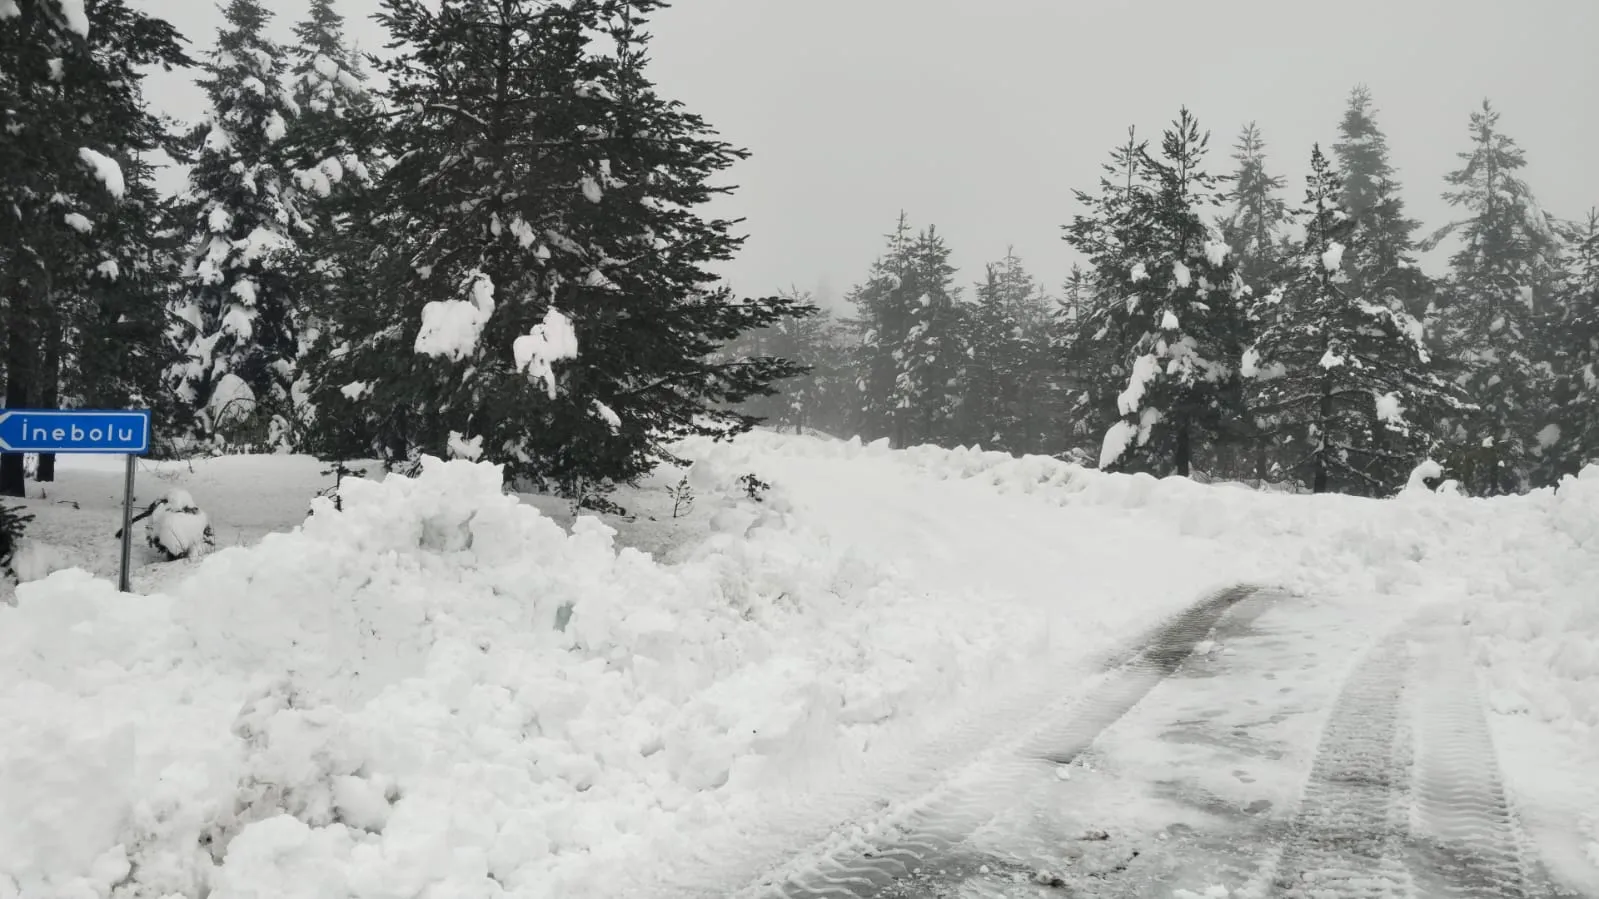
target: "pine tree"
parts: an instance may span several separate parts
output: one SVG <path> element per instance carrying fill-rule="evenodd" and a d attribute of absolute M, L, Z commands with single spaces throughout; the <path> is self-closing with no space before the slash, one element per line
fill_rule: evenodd
<path fill-rule="evenodd" d="M 0 210 L 0 330 L 5 342 L 6 407 L 63 406 L 74 399 L 61 393 L 86 342 L 112 335 L 116 323 L 97 320 L 96 282 L 116 263 L 127 226 L 147 235 L 153 224 L 128 215 L 123 201 L 141 184 L 138 155 L 165 145 L 169 138 L 164 121 L 148 112 L 142 93 L 143 76 L 153 67 L 173 68 L 189 64 L 177 33 L 168 23 L 133 10 L 120 0 L 103 0 L 89 9 L 93 19 L 81 18 L 54 2 L 17 0 L 10 15 L 0 17 L 0 109 Z M 21 496 L 25 488 L 22 456 L 8 453 L 0 459 L 0 494 Z M 134 357 L 144 349 L 133 330 L 122 330 L 119 351 Z M 132 394 L 112 396 L 118 405 L 138 399 Z M 44 477 L 51 477 L 53 458 L 44 457 Z M 150 309 L 132 309 L 134 318 L 149 314 Z"/>
<path fill-rule="evenodd" d="M 1240 276 L 1254 294 L 1265 295 L 1276 284 L 1283 265 L 1283 228 L 1289 219 L 1288 203 L 1276 194 L 1287 184 L 1283 177 L 1267 174 L 1265 159 L 1265 142 L 1254 122 L 1244 128 L 1235 147 L 1233 158 L 1237 163 L 1231 194 L 1232 210 L 1221 226 Z"/>
<path fill-rule="evenodd" d="M 1313 150 L 1304 211 L 1305 236 L 1291 262 L 1293 277 L 1254 306 L 1260 336 L 1243 357 L 1243 374 L 1252 382 L 1252 406 L 1271 417 L 1294 457 L 1288 473 L 1304 473 L 1316 494 L 1332 490 L 1378 496 L 1390 494 L 1429 451 L 1428 437 L 1407 418 L 1410 411 L 1453 401 L 1450 389 L 1431 369 L 1420 323 L 1408 314 L 1350 293 L 1346 253 L 1358 227 L 1340 206 L 1343 183 L 1318 146 Z"/>
<path fill-rule="evenodd" d="M 1092 215 L 1078 218 L 1068 239 L 1091 260 L 1099 287 L 1105 292 L 1107 322 L 1132 342 L 1122 358 L 1127 372 L 1125 389 L 1116 397 L 1120 419 L 1106 432 L 1100 455 L 1101 468 L 1113 469 L 1140 468 L 1189 476 L 1197 457 L 1225 438 L 1224 427 L 1238 416 L 1237 362 L 1246 336 L 1239 301 L 1245 292 L 1226 245 L 1210 226 L 1224 195 L 1220 187 L 1229 179 L 1207 173 L 1202 167 L 1209 140 L 1186 107 L 1164 135 L 1158 158 L 1143 146 L 1134 153 L 1130 188 L 1085 199 Z"/>
<path fill-rule="evenodd" d="M 365 454 L 368 450 L 341 419 L 318 418 L 310 396 L 316 389 L 329 354 L 349 337 L 338 332 L 339 304 L 362 289 L 370 259 L 387 237 L 371 203 L 370 190 L 381 167 L 378 158 L 381 119 L 377 100 L 369 92 L 358 56 L 346 43 L 343 20 L 331 0 L 312 0 L 307 18 L 297 24 L 290 83 L 298 111 L 282 147 L 291 160 L 293 181 L 304 196 L 299 208 L 303 219 L 314 230 L 317 253 L 302 255 L 292 273 L 298 288 L 302 359 L 294 396 L 299 448 L 332 456 Z"/>
<path fill-rule="evenodd" d="M 1577 474 L 1588 464 L 1599 462 L 1599 208 L 1590 210 L 1583 222 L 1570 226 L 1567 238 L 1570 256 L 1567 274 L 1561 283 L 1557 336 L 1553 339 L 1554 411 L 1553 431 L 1546 433 L 1546 468 L 1542 480 L 1552 483 L 1562 476 Z"/>
<path fill-rule="evenodd" d="M 560 5 L 520 0 L 385 0 L 380 18 L 390 31 L 395 55 L 382 65 L 393 122 L 389 151 L 395 159 L 371 198 L 387 240 L 374 249 L 367 289 L 340 304 L 338 333 L 348 336 L 322 371 L 315 401 L 323 414 L 358 421 L 386 460 L 396 464 L 480 441 L 483 458 L 506 466 L 507 475 L 586 497 L 594 484 L 636 478 L 667 457 L 666 443 L 691 434 L 730 436 L 755 422 L 730 408 L 800 370 L 780 359 L 717 360 L 715 351 L 742 333 L 802 313 L 783 298 L 737 302 L 706 268 L 731 256 L 740 243 L 727 221 L 705 219 L 696 211 L 723 189 L 711 181 L 746 154 L 718 140 L 701 119 L 659 95 L 646 76 L 646 16 L 660 5 L 652 0 L 582 0 Z M 590 47 L 596 34 L 608 36 L 615 49 Z"/>
<path fill-rule="evenodd" d="M 1131 271 L 1135 261 L 1130 242 L 1138 236 L 1128 227 L 1137 196 L 1145 191 L 1141 174 L 1141 157 L 1147 149 L 1147 141 L 1138 141 L 1135 128 L 1129 128 L 1127 143 L 1112 151 L 1111 160 L 1103 166 L 1097 195 L 1075 190 L 1074 197 L 1088 211 L 1063 228 L 1065 240 L 1088 259 L 1091 267 L 1078 281 L 1066 284 L 1066 302 L 1057 319 L 1056 349 L 1063 364 L 1065 395 L 1063 400 L 1069 425 L 1067 439 L 1076 455 L 1091 461 L 1100 458 L 1104 435 L 1121 420 L 1119 397 L 1127 382 L 1125 363 L 1139 335 L 1132 330 L 1134 324 L 1114 307 L 1124 302 L 1122 273 Z"/>
<path fill-rule="evenodd" d="M 1125 383 L 1125 372 L 1121 367 L 1125 342 L 1112 336 L 1113 322 L 1090 273 L 1074 262 L 1051 322 L 1047 364 L 1050 371 L 1050 404 L 1061 431 L 1045 441 L 1045 450 L 1068 451 L 1073 459 L 1089 463 L 1098 456 L 1103 434 L 1120 418 L 1116 399 Z"/>
<path fill-rule="evenodd" d="M 303 197 L 281 145 L 299 108 L 285 82 L 289 63 L 285 51 L 264 34 L 270 14 L 259 0 L 230 0 L 224 11 L 226 21 L 200 81 L 212 105 L 206 121 L 193 135 L 199 152 L 191 172 L 187 217 L 192 236 L 185 274 L 189 287 L 176 312 L 182 323 L 173 336 L 187 358 L 167 375 L 177 397 L 197 410 L 196 431 L 203 438 L 282 444 L 293 421 L 292 392 L 301 339 L 298 317 L 300 245 L 313 229 L 303 216 Z"/>
<path fill-rule="evenodd" d="M 1350 280 L 1348 288 L 1354 295 L 1421 317 L 1425 315 L 1432 291 L 1430 281 L 1420 270 L 1414 257 L 1417 246 L 1414 234 L 1420 223 L 1406 216 L 1395 169 L 1391 166 L 1386 138 L 1376 121 L 1371 94 L 1365 86 L 1357 86 L 1351 93 L 1346 111 L 1339 127 L 1340 139 L 1333 147 L 1344 182 L 1342 207 L 1354 222 L 1346 253 L 1346 270 Z"/>
<path fill-rule="evenodd" d="M 793 288 L 779 294 L 804 314 L 782 319 L 770 326 L 746 332 L 730 343 L 723 353 L 730 360 L 780 358 L 792 360 L 805 366 L 805 370 L 772 385 L 778 393 L 749 400 L 739 406 L 740 411 L 779 427 L 792 428 L 798 434 L 828 418 L 830 405 L 840 401 L 840 378 L 847 374 L 835 333 L 836 328 L 829 313 L 817 307 L 810 293 Z"/>
<path fill-rule="evenodd" d="M 1288 203 L 1277 195 L 1287 183 L 1283 177 L 1269 174 L 1266 169 L 1265 142 L 1253 121 L 1241 132 L 1233 157 L 1237 165 L 1231 195 L 1232 211 L 1221 226 L 1244 286 L 1254 298 L 1269 295 L 1286 277 L 1285 270 L 1293 250 L 1284 230 L 1291 220 Z M 1248 410 L 1238 423 L 1240 441 L 1236 445 L 1220 448 L 1215 468 L 1222 476 L 1241 477 L 1249 473 L 1262 482 L 1270 477 L 1277 447 L 1269 434 L 1275 430 L 1275 424 L 1258 410 Z"/>
<path fill-rule="evenodd" d="M 1010 452 L 1031 452 L 1041 446 L 1047 417 L 1045 376 L 1050 366 L 1048 302 L 1013 250 L 1002 259 L 987 266 L 985 280 L 976 286 L 976 302 L 969 313 L 967 330 L 968 362 L 962 382 L 962 441 Z"/>
<path fill-rule="evenodd" d="M 874 262 L 867 281 L 853 289 L 848 298 L 859 310 L 853 325 L 861 335 L 859 388 L 862 400 L 861 430 L 871 436 L 890 436 L 896 446 L 955 438 L 956 392 L 954 383 L 964 354 L 962 314 L 949 249 L 933 226 L 915 235 L 902 212 L 888 243 L 888 253 Z"/>
<path fill-rule="evenodd" d="M 1468 489 L 1485 494 L 1514 492 L 1525 487 L 1549 424 L 1546 413 L 1551 396 L 1548 353 L 1550 316 L 1556 311 L 1553 291 L 1557 280 L 1559 243 L 1551 218 L 1540 209 L 1529 187 L 1517 174 L 1526 164 L 1525 155 L 1512 138 L 1499 130 L 1499 114 L 1486 102 L 1471 118 L 1472 150 L 1459 154 L 1465 165 L 1446 177 L 1453 189 L 1443 194 L 1452 206 L 1466 210 L 1467 217 L 1442 228 L 1427 241 L 1429 247 L 1452 235 L 1460 237 L 1461 247 L 1451 258 L 1451 273 L 1437 318 L 1443 341 L 1462 368 L 1460 382 L 1480 411 L 1454 423 L 1455 456 L 1452 461 Z"/>

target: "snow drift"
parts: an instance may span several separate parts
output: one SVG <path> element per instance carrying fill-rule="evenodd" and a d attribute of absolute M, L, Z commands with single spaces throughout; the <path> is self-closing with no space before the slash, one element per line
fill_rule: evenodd
<path fill-rule="evenodd" d="M 839 735 L 946 696 L 965 665 L 986 655 L 902 609 L 912 598 L 885 573 L 794 524 L 779 491 L 751 503 L 711 458 L 695 466 L 714 532 L 676 566 L 613 545 L 613 531 L 595 518 L 578 519 L 571 534 L 504 491 L 496 465 L 429 460 L 419 478 L 345 482 L 342 513 L 322 499 L 301 529 L 210 555 L 168 595 L 128 596 L 76 569 L 19 587 L 16 607 L 0 609 L 0 809 L 0 896 L 108 895 L 114 884 L 135 882 L 144 894 L 235 896 L 414 896 L 429 887 L 538 896 L 607 895 L 601 873 L 656 839 L 712 821 L 736 789 L 839 742 Z"/>

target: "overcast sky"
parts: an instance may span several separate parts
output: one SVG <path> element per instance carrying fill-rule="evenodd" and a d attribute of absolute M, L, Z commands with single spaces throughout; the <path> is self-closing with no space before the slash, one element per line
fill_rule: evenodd
<path fill-rule="evenodd" d="M 654 20 L 654 80 L 754 156 L 731 173 L 741 190 L 714 211 L 747 219 L 745 249 L 725 272 L 739 292 L 762 295 L 790 285 L 840 296 L 863 276 L 902 207 L 916 226 L 935 224 L 948 237 L 966 284 L 1011 244 L 1045 283 L 1058 286 L 1072 262 L 1059 230 L 1077 210 L 1071 191 L 1094 186 L 1108 153 L 1134 124 L 1152 138 L 1186 103 L 1212 133 L 1212 167 L 1228 171 L 1234 135 L 1246 121 L 1257 121 L 1267 141 L 1272 170 L 1289 177 L 1288 198 L 1297 204 L 1312 142 L 1332 143 L 1351 86 L 1370 85 L 1412 213 L 1430 230 L 1448 220 L 1441 179 L 1467 145 L 1467 117 L 1487 96 L 1529 158 L 1526 176 L 1549 211 L 1570 218 L 1599 203 L 1599 1 L 1575 0 L 1345 0 L 1323 4 L 1267 0 L 680 0 Z M 143 0 L 144 7 L 171 20 L 203 52 L 222 18 L 209 0 Z M 160 79 L 153 94 L 169 113 L 192 118 L 202 109 L 200 93 L 183 76 Z M 370 17 L 379 0 L 345 0 L 350 34 L 366 49 L 379 49 L 385 37 Z M 268 0 L 280 40 L 304 13 L 304 0 Z"/>

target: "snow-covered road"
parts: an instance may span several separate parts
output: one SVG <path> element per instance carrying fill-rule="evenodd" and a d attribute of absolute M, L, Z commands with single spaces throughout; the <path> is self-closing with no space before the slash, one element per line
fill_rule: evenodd
<path fill-rule="evenodd" d="M 1506 796 L 1461 626 L 1434 612 L 1403 618 L 1268 590 L 1236 589 L 1208 599 L 1156 631 L 1136 655 L 1076 695 L 1040 712 L 1037 730 L 951 775 L 935 792 L 883 813 L 874 838 L 790 864 L 787 876 L 752 885 L 742 895 L 791 898 L 1087 896 L 1511 897 L 1589 895 L 1551 881 L 1537 847 L 1530 845 Z"/>

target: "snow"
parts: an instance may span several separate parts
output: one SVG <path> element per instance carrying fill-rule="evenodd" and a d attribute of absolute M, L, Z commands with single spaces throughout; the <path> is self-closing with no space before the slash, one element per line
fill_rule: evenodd
<path fill-rule="evenodd" d="M 1173 275 L 1177 287 L 1186 289 L 1192 285 L 1192 277 L 1190 269 L 1180 260 L 1174 260 L 1172 264 Z"/>
<path fill-rule="evenodd" d="M 1405 411 L 1399 394 L 1391 392 L 1377 395 L 1375 399 L 1375 407 L 1377 418 L 1396 430 L 1405 431 L 1408 426 L 1404 416 Z"/>
<path fill-rule="evenodd" d="M 1131 448 L 1138 433 L 1138 427 L 1127 420 L 1118 420 L 1108 429 L 1104 437 L 1098 465 L 1102 469 L 1109 468 Z"/>
<path fill-rule="evenodd" d="M 1130 278 L 1135 284 L 1149 279 L 1146 265 L 1141 262 L 1134 264 L 1130 270 Z"/>
<path fill-rule="evenodd" d="M 1118 397 L 1118 407 L 1121 415 L 1131 415 L 1143 405 L 1143 399 L 1150 384 L 1159 376 L 1160 370 L 1159 358 L 1151 354 L 1144 354 L 1134 360 L 1130 373 L 1128 385 Z"/>
<path fill-rule="evenodd" d="M 1321 263 L 1324 270 L 1329 273 L 1336 273 L 1341 269 L 1345 246 L 1334 240 L 1321 255 Z"/>
<path fill-rule="evenodd" d="M 1250 346 L 1242 355 L 1240 367 L 1240 373 L 1243 377 L 1263 381 L 1268 381 L 1286 376 L 1287 368 L 1283 363 L 1274 361 L 1263 366 L 1259 351 L 1256 347 Z"/>
<path fill-rule="evenodd" d="M 581 186 L 581 190 L 586 199 L 590 202 L 597 204 L 601 202 L 603 198 L 603 192 L 601 186 L 597 180 L 591 176 L 587 175 L 582 177 Z"/>
<path fill-rule="evenodd" d="M 353 402 L 359 401 L 369 392 L 370 388 L 369 382 L 359 381 L 355 381 L 347 384 L 340 388 L 340 393 L 345 397 Z"/>
<path fill-rule="evenodd" d="M 121 272 L 119 263 L 114 260 L 105 260 L 98 264 L 95 270 L 98 274 L 111 280 L 115 280 L 119 278 Z"/>
<path fill-rule="evenodd" d="M 14 0 L 0 0 L 0 19 L 20 17 L 21 13 L 21 9 Z"/>
<path fill-rule="evenodd" d="M 273 143 L 279 142 L 287 135 L 288 127 L 287 122 L 279 112 L 273 111 L 268 118 L 265 127 L 264 135 L 267 141 Z"/>
<path fill-rule="evenodd" d="M 1227 243 L 1217 240 L 1209 240 L 1204 247 L 1207 260 L 1211 266 L 1219 268 L 1224 265 L 1231 252 Z"/>
<path fill-rule="evenodd" d="M 182 488 L 175 488 L 167 492 L 158 504 L 153 515 L 147 519 L 147 539 L 151 545 L 160 547 L 172 556 L 194 558 L 204 553 L 209 542 L 211 530 L 209 516 L 199 508 L 191 494 Z"/>
<path fill-rule="evenodd" d="M 80 148 L 78 152 L 80 160 L 91 169 L 93 175 L 102 182 L 115 199 L 121 199 L 125 196 L 126 184 L 123 171 L 115 160 L 90 148 Z"/>
<path fill-rule="evenodd" d="M 1178 331 L 1180 326 L 1178 318 L 1172 310 L 1166 310 L 1162 319 L 1161 329 L 1169 331 Z"/>
<path fill-rule="evenodd" d="M 556 308 L 552 307 L 547 310 L 542 323 L 533 327 L 529 334 L 517 338 L 512 347 L 517 368 L 544 382 L 550 399 L 554 400 L 557 395 L 557 385 L 553 365 L 556 361 L 576 359 L 579 351 L 577 336 L 571 321 Z"/>
<path fill-rule="evenodd" d="M 84 0 L 55 0 L 60 9 L 62 17 L 69 30 L 81 37 L 88 38 L 90 23 L 86 13 Z"/>
<path fill-rule="evenodd" d="M 1214 585 L 1275 583 L 1305 598 L 1281 604 L 1298 615 L 1345 613 L 1366 631 L 1429 605 L 1453 610 L 1466 629 L 1500 727 L 1529 728 L 1545 751 L 1569 759 L 1561 789 L 1591 817 L 1599 782 L 1599 617 L 1592 609 L 1591 573 L 1599 563 L 1599 468 L 1529 496 L 1479 501 L 1425 489 L 1426 466 L 1402 501 L 1278 495 L 1141 475 L 1108 475 L 1049 458 L 756 433 L 731 441 L 685 440 L 697 501 L 689 517 L 673 522 L 664 488 L 685 474 L 668 468 L 622 499 L 639 519 L 570 518 L 565 502 L 507 495 L 500 470 L 483 462 L 427 460 L 419 477 L 346 480 L 341 512 L 323 498 L 304 519 L 306 497 L 327 483 L 314 459 L 237 456 L 140 470 L 142 482 L 180 483 L 226 526 L 253 515 L 252 545 L 231 545 L 137 582 L 151 592 L 126 595 L 83 570 L 60 570 L 17 588 L 15 607 L 0 603 L 0 808 L 0 895 L 109 895 L 112 883 L 131 895 L 347 896 L 520 894 L 530 896 L 725 895 L 819 832 L 926 789 L 926 780 L 980 753 L 993 734 L 1029 724 L 1037 707 L 1098 676 L 1100 659 Z M 45 517 L 38 539 L 63 544 L 62 516 L 103 515 L 81 539 L 106 574 L 120 462 L 72 459 L 50 500 L 28 499 Z M 736 480 L 751 471 L 775 486 L 759 503 L 745 498 Z M 1528 776 L 1523 756 L 1504 755 L 1509 783 Z M 1094 778 L 1075 769 L 1049 781 L 1073 790 Z M 57 488 L 87 505 L 81 513 L 55 503 Z M 1189 881 L 1195 895 L 1227 895 L 1205 880 Z"/>
<path fill-rule="evenodd" d="M 64 217 L 65 223 L 79 233 L 90 233 L 93 229 L 93 224 L 87 217 L 79 213 L 67 213 Z"/>
<path fill-rule="evenodd" d="M 458 432 L 452 431 L 449 436 L 447 446 L 452 458 L 473 461 L 481 459 L 483 452 L 483 439 L 481 435 L 469 438 Z"/>
<path fill-rule="evenodd" d="M 594 410 L 607 425 L 613 433 L 619 433 L 621 425 L 621 420 L 618 414 L 606 404 L 597 399 L 593 403 Z"/>
<path fill-rule="evenodd" d="M 467 279 L 467 287 L 470 300 L 453 299 L 426 303 L 422 311 L 422 324 L 414 344 L 414 351 L 425 355 L 445 357 L 457 362 L 475 353 L 484 327 L 495 309 L 493 281 L 485 273 L 477 272 Z"/>
<path fill-rule="evenodd" d="M 294 251 L 295 245 L 293 241 L 277 231 L 259 225 L 244 238 L 231 244 L 238 253 L 241 264 L 247 265 L 263 260 L 272 261 L 280 254 Z"/>
<path fill-rule="evenodd" d="M 234 373 L 230 372 L 223 375 L 214 388 L 206 411 L 211 421 L 217 423 L 241 418 L 249 415 L 255 407 L 256 399 L 252 389 L 247 382 Z"/>
<path fill-rule="evenodd" d="M 1558 424 L 1549 423 L 1537 433 L 1536 438 L 1539 447 L 1546 450 L 1554 446 L 1560 441 L 1562 430 Z"/>

